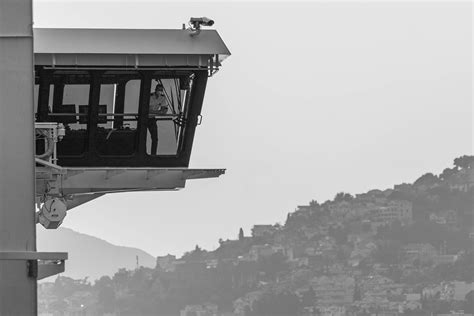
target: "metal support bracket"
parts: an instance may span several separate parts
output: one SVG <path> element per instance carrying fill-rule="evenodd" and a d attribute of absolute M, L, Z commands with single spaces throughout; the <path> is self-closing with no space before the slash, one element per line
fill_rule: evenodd
<path fill-rule="evenodd" d="M 68 258 L 68 253 L 60 252 L 44 252 L 22 251 L 12 251 L 8 252 L 0 252 L 0 260 L 24 260 L 28 262 L 28 276 L 39 280 L 65 271 L 65 262 Z"/>
<path fill-rule="evenodd" d="M 42 260 L 28 260 L 28 273 L 29 277 L 35 278 L 39 280 L 61 273 L 65 271 L 65 260 L 50 260 L 46 261 Z"/>

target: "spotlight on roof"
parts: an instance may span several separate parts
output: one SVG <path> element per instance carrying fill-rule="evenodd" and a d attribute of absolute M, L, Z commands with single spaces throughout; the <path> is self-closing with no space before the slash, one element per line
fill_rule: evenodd
<path fill-rule="evenodd" d="M 201 26 L 211 26 L 214 24 L 214 20 L 210 19 L 206 17 L 191 17 L 189 22 L 190 28 L 187 29 L 190 31 L 190 36 L 194 36 L 199 34 L 201 30 Z"/>

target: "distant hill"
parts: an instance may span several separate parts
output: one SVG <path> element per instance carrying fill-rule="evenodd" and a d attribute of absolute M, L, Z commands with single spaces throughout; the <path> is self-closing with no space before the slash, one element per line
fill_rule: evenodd
<path fill-rule="evenodd" d="M 203 312 L 207 315 L 219 313 L 253 316 L 274 315 L 304 315 L 299 312 L 309 307 L 320 311 L 327 310 L 328 306 L 348 306 L 358 315 L 365 314 L 366 306 L 375 312 L 386 309 L 397 312 L 400 307 L 417 306 L 415 310 L 405 310 L 411 315 L 427 315 L 472 306 L 470 293 L 462 293 L 458 302 L 439 299 L 442 287 L 454 290 L 460 284 L 467 289 L 473 281 L 474 255 L 471 235 L 474 231 L 474 156 L 462 156 L 454 160 L 454 167 L 444 169 L 441 174 L 426 173 L 412 183 L 404 183 L 385 190 L 375 189 L 359 194 L 340 192 L 332 199 L 319 204 L 315 199 L 288 214 L 285 224 L 260 224 L 253 227 L 251 236 L 245 236 L 241 229 L 236 240 L 219 240 L 220 246 L 212 252 L 198 246 L 181 257 L 170 256 L 162 257 L 158 267 L 135 269 L 135 256 L 139 250 L 113 246 L 101 240 L 65 229 L 50 233 L 40 229 L 39 234 L 53 239 L 48 248 L 52 250 L 70 249 L 71 261 L 67 273 L 75 278 L 90 275 L 92 280 L 102 274 L 111 275 L 120 267 L 128 268 L 110 278 L 103 278 L 94 284 L 62 277 L 51 283 L 39 287 L 39 312 L 53 314 L 75 314 L 85 306 L 89 314 L 146 315 L 178 315 L 183 310 L 190 310 L 187 315 Z M 396 287 L 397 295 L 390 291 L 379 291 L 374 295 L 373 288 Z M 438 293 L 412 299 L 407 299 L 415 293 Z M 329 295 L 335 291 L 343 294 Z"/>
<path fill-rule="evenodd" d="M 68 228 L 61 228 L 49 231 L 44 229 L 38 225 L 37 230 L 37 244 L 38 251 L 65 252 L 69 252 L 69 258 L 66 262 L 66 272 L 61 274 L 78 280 L 88 276 L 90 281 L 97 279 L 105 275 L 112 276 L 121 268 L 132 270 L 136 268 L 136 256 L 138 256 L 140 266 L 154 268 L 156 263 L 156 258 L 142 250 L 135 248 L 114 245 L 108 242 L 92 236 L 76 232 Z M 50 278 L 45 280 L 52 280 Z"/>

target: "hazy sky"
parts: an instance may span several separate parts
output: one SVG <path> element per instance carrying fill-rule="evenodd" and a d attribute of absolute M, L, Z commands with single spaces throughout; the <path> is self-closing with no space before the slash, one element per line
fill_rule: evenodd
<path fill-rule="evenodd" d="M 236 238 L 241 226 L 248 235 L 253 224 L 284 223 L 287 213 L 313 199 L 323 202 L 342 190 L 354 194 L 376 188 L 384 189 L 403 182 L 412 182 L 425 172 L 440 173 L 456 156 L 473 153 L 472 56 L 472 4 L 468 2 L 335 2 L 221 2 L 103 1 L 53 1 L 37 0 L 33 2 L 35 27 L 140 28 L 179 28 L 193 16 L 206 16 L 215 20 L 215 27 L 232 53 L 216 76 L 210 78 L 203 108 L 203 124 L 197 129 L 190 167 L 226 167 L 227 174 L 217 179 L 188 181 L 186 189 L 177 192 L 131 193 L 109 195 L 74 209 L 67 216 L 63 225 L 117 244 L 138 247 L 154 255 L 179 254 L 192 249 L 197 244 L 207 249 L 215 249 L 219 238 Z"/>

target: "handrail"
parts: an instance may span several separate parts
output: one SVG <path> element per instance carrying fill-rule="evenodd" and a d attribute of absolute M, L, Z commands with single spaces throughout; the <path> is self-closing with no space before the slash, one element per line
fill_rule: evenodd
<path fill-rule="evenodd" d="M 114 116 L 118 117 L 133 116 L 139 116 L 139 114 L 137 113 L 99 113 L 98 116 Z M 83 117 L 88 116 L 88 113 L 48 113 L 49 116 L 60 116 L 64 117 L 69 116 L 81 116 Z M 152 117 L 167 117 L 174 118 L 179 116 L 179 114 L 164 114 L 156 115 L 150 114 L 147 116 Z"/>
<path fill-rule="evenodd" d="M 35 158 L 35 162 L 44 166 L 46 166 L 55 169 L 59 171 L 63 171 L 65 169 L 57 165 L 44 160 L 39 158 Z"/>

